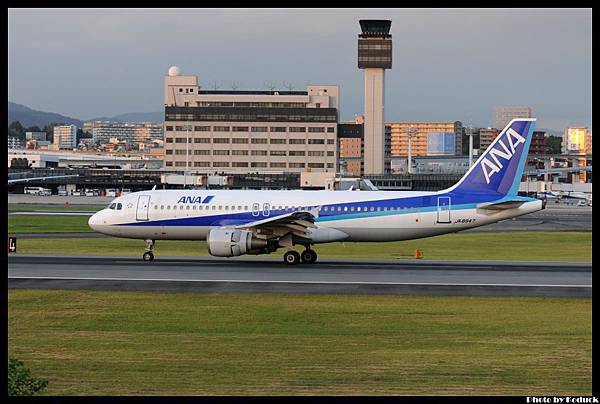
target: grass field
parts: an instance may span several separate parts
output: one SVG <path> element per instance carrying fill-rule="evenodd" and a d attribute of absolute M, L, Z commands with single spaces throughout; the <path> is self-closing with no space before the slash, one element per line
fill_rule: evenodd
<path fill-rule="evenodd" d="M 568 261 L 591 262 L 592 232 L 507 232 L 505 233 L 460 233 L 410 241 L 379 243 L 335 243 L 319 245 L 315 247 L 320 257 L 329 258 L 412 259 L 417 248 L 422 252 L 425 259 L 496 260 L 555 261 Z M 142 240 L 112 238 L 48 238 L 30 239 L 22 238 L 17 241 L 18 253 L 52 254 L 111 255 L 141 256 L 147 244 Z M 155 254 L 159 260 L 161 256 L 200 256 L 209 255 L 204 241 L 160 241 L 156 241 Z M 61 217 L 67 230 L 69 217 Z M 285 250 L 281 249 L 271 256 L 281 256 Z"/>
<path fill-rule="evenodd" d="M 86 233 L 93 232 L 88 225 L 89 216 L 62 216 L 40 215 L 8 215 L 8 230 L 9 234 L 27 233 Z"/>
<path fill-rule="evenodd" d="M 84 205 L 86 204 L 78 205 L 62 205 L 52 204 L 54 205 L 26 204 L 8 204 L 8 212 L 29 211 L 57 211 L 61 212 L 70 211 L 86 211 L 95 212 L 100 210 L 106 206 L 104 205 Z"/>
<path fill-rule="evenodd" d="M 24 361 L 35 376 L 49 379 L 46 395 L 177 395 L 256 394 L 409 395 L 590 395 L 592 382 L 591 299 L 347 296 L 219 295 L 173 293 L 11 290 L 9 294 L 9 355 Z"/>

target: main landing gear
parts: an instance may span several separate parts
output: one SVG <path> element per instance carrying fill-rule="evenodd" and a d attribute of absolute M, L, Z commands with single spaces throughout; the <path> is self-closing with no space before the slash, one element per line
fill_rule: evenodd
<path fill-rule="evenodd" d="M 301 254 L 293 250 L 288 251 L 284 255 L 284 262 L 289 265 L 296 265 L 302 261 L 303 263 L 312 264 L 316 262 L 317 258 L 317 253 L 308 246 Z"/>
<path fill-rule="evenodd" d="M 146 239 L 147 247 L 146 251 L 142 256 L 144 261 L 153 261 L 154 257 L 153 251 L 155 240 L 152 240 L 148 239 L 147 241 Z"/>

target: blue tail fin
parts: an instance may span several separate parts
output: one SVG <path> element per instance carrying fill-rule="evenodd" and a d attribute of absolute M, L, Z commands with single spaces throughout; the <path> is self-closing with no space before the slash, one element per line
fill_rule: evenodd
<path fill-rule="evenodd" d="M 457 184 L 447 190 L 457 193 L 487 195 L 493 198 L 516 195 L 518 191 L 530 145 L 535 124 L 535 119 L 513 119 L 504 129 Z"/>

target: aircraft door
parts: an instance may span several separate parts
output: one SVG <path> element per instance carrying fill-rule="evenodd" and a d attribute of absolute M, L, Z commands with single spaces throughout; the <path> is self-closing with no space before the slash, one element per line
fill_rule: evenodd
<path fill-rule="evenodd" d="M 451 197 L 438 197 L 437 216 L 437 223 L 451 223 L 450 213 L 451 207 Z"/>
<path fill-rule="evenodd" d="M 138 199 L 137 207 L 136 212 L 136 220 L 141 221 L 147 221 L 149 220 L 148 215 L 150 195 L 141 195 Z"/>

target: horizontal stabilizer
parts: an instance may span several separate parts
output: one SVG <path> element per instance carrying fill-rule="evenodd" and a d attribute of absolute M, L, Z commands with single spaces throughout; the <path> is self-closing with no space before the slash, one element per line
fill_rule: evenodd
<path fill-rule="evenodd" d="M 527 201 L 521 200 L 507 200 L 502 202 L 492 203 L 483 203 L 476 205 L 477 209 L 497 210 L 501 210 L 517 208 Z"/>

